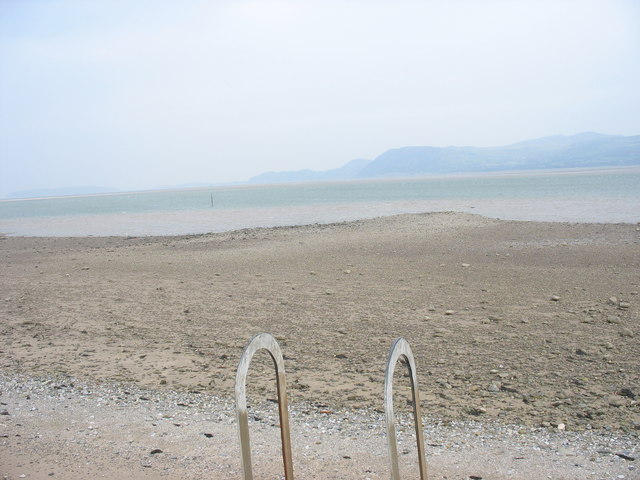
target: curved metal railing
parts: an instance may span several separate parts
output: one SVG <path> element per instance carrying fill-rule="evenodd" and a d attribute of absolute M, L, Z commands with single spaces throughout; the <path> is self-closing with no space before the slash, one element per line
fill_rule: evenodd
<path fill-rule="evenodd" d="M 287 398 L 284 363 L 282 352 L 277 342 L 273 336 L 267 333 L 259 333 L 253 337 L 245 348 L 237 370 L 235 390 L 237 420 L 238 420 L 244 480 L 253 480 L 247 406 L 246 401 L 246 380 L 251 360 L 254 354 L 261 349 L 267 349 L 274 363 L 276 374 L 278 402 L 281 433 L 281 440 L 285 479 L 293 480 L 293 472 Z"/>
<path fill-rule="evenodd" d="M 418 454 L 418 458 L 421 480 L 427 480 L 427 471 L 424 444 L 424 438 L 419 393 L 415 362 L 409 343 L 403 338 L 397 338 L 393 343 L 389 354 L 385 373 L 384 396 L 385 413 L 389 452 L 391 464 L 391 480 L 400 480 L 395 423 L 393 404 L 393 377 L 397 361 L 402 357 L 406 358 L 406 363 L 409 370 L 411 381 L 414 419 Z"/>

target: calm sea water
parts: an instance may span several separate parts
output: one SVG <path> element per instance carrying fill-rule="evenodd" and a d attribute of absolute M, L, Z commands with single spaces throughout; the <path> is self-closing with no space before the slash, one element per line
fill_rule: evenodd
<path fill-rule="evenodd" d="M 76 236 L 81 235 L 153 235 L 215 232 L 251 227 L 333 222 L 401 213 L 452 210 L 470 212 L 507 219 L 561 221 L 640 222 L 640 167 L 621 170 L 525 174 L 508 174 L 489 176 L 408 179 L 211 188 L 207 189 L 163 191 L 23 200 L 0 201 L 0 231 L 12 235 Z"/>

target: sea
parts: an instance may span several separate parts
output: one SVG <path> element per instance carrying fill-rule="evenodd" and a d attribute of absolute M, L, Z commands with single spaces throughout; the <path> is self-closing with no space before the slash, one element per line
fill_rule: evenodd
<path fill-rule="evenodd" d="M 143 236 L 197 234 L 251 228 L 340 222 L 407 213 L 457 211 L 510 220 L 565 222 L 640 223 L 640 166 L 613 169 L 565 170 L 427 177 L 263 185 L 242 185 L 192 189 L 164 190 L 0 201 L 0 234 L 13 236 Z"/>

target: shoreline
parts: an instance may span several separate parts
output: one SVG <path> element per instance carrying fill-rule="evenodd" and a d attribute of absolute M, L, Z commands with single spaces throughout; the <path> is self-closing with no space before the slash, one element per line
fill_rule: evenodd
<path fill-rule="evenodd" d="M 294 185 L 326 184 L 350 182 L 359 183 L 393 181 L 411 181 L 436 180 L 461 178 L 512 177 L 575 174 L 628 173 L 640 173 L 640 165 L 621 166 L 582 167 L 568 168 L 524 170 L 507 170 L 483 172 L 468 172 L 422 175 L 403 177 L 378 177 L 355 179 L 304 181 L 261 183 L 239 182 L 227 184 L 214 184 L 205 187 L 163 188 L 115 191 L 100 193 L 93 193 L 69 195 L 59 195 L 17 198 L 1 198 L 0 202 L 8 202 L 70 198 L 79 198 L 122 195 L 186 191 L 204 191 L 249 188 L 258 188 Z"/>
<path fill-rule="evenodd" d="M 85 215 L 23 218 L 0 220 L 0 235 L 15 237 L 124 237 L 133 236 L 156 237 L 215 234 L 254 228 L 265 229 L 281 227 L 307 227 L 313 225 L 328 225 L 371 220 L 409 214 L 437 214 L 448 213 L 471 214 L 498 220 L 559 223 L 640 224 L 640 197 L 612 199 L 592 198 L 563 198 L 511 199 L 506 205 L 502 199 L 467 199 L 400 202 L 385 202 L 370 204 L 335 204 L 286 207 L 257 207 L 245 209 L 228 209 Z"/>
<path fill-rule="evenodd" d="M 10 475 L 48 478 L 47 461 L 59 461 L 55 475 L 72 480 L 93 477 L 86 462 L 102 466 L 105 478 L 115 478 L 135 465 L 133 479 L 239 477 L 235 420 L 230 412 L 237 362 L 250 337 L 261 330 L 274 334 L 284 352 L 293 432 L 301 449 L 293 457 L 306 478 L 386 478 L 388 474 L 381 413 L 385 357 L 393 339 L 402 336 L 410 342 L 416 360 L 426 432 L 427 448 L 437 478 L 543 478 L 558 470 L 566 479 L 601 478 L 638 475 L 618 453 L 637 458 L 640 433 L 640 359 L 636 353 L 640 334 L 640 232 L 637 225 L 506 221 L 452 212 L 392 216 L 344 223 L 253 229 L 189 236 L 133 237 L 1 237 L 0 242 L 0 313 L 3 343 L 0 349 L 0 401 L 9 414 L 0 418 L 0 458 L 20 458 L 20 467 L 12 463 Z M 273 413 L 274 382 L 269 356 L 258 353 L 250 366 L 249 399 L 257 417 L 254 461 L 278 473 L 278 456 L 269 453 L 278 436 Z M 396 391 L 404 396 L 409 379 L 398 375 Z M 332 457 L 341 447 L 351 459 Z M 402 414 L 406 401 L 396 401 L 396 407 Z M 168 454 L 149 454 L 156 447 Z"/>

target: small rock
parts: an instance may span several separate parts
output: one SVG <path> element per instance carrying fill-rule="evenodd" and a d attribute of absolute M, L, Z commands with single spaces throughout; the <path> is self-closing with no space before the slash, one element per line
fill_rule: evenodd
<path fill-rule="evenodd" d="M 551 298 L 552 301 L 560 301 L 561 297 L 556 295 L 553 295 Z"/>
<path fill-rule="evenodd" d="M 625 401 L 622 399 L 618 397 L 610 397 L 608 400 L 608 405 L 617 408 L 623 407 L 625 405 Z"/>
<path fill-rule="evenodd" d="M 453 310 L 446 310 L 444 313 L 444 314 L 449 316 L 450 315 L 454 315 L 455 313 L 455 311 Z"/>
<path fill-rule="evenodd" d="M 561 447 L 558 451 L 558 454 L 564 456 L 576 456 L 576 452 L 573 450 L 569 449 L 565 447 Z"/>
<path fill-rule="evenodd" d="M 470 264 L 466 263 L 462 263 L 461 266 L 467 268 L 465 267 L 470 267 Z"/>
<path fill-rule="evenodd" d="M 479 416 L 487 413 L 486 409 L 482 407 L 468 407 L 467 412 L 471 415 L 475 416 Z"/>
<path fill-rule="evenodd" d="M 621 390 L 617 392 L 619 396 L 620 395 L 628 398 L 635 399 L 636 395 L 635 394 L 631 389 L 627 388 L 622 388 Z"/>
<path fill-rule="evenodd" d="M 437 379 L 436 382 L 438 384 L 444 388 L 446 389 L 450 389 L 453 387 L 444 379 Z"/>
<path fill-rule="evenodd" d="M 564 431 L 566 428 L 565 424 L 564 423 L 560 423 L 557 425 L 557 429 L 560 431 Z"/>
<path fill-rule="evenodd" d="M 336 353 L 335 358 L 340 359 L 346 359 L 347 357 L 347 355 L 343 353 L 339 353 L 341 354 L 337 354 Z"/>
<path fill-rule="evenodd" d="M 630 456 L 623 453 L 615 453 L 615 455 L 625 460 L 630 461 L 635 461 L 635 457 Z"/>
<path fill-rule="evenodd" d="M 620 323 L 620 319 L 618 316 L 612 315 L 608 315 L 606 319 L 607 322 L 613 324 L 618 324 Z"/>
<path fill-rule="evenodd" d="M 154 449 L 150 451 L 150 455 L 153 455 L 162 453 L 164 452 L 160 449 Z"/>
<path fill-rule="evenodd" d="M 487 389 L 488 392 L 495 393 L 500 392 L 500 387 L 494 383 L 491 383 Z"/>
<path fill-rule="evenodd" d="M 608 299 L 608 303 L 612 305 L 617 305 L 618 301 L 618 299 L 614 296 L 613 296 Z"/>
<path fill-rule="evenodd" d="M 346 274 L 350 274 L 351 272 L 351 270 L 350 269 L 347 269 L 343 270 L 343 273 Z"/>
<path fill-rule="evenodd" d="M 634 333 L 628 328 L 624 328 L 620 330 L 620 335 L 624 337 L 630 337 L 630 338 L 634 337 Z"/>
<path fill-rule="evenodd" d="M 630 304 L 629 302 L 621 301 L 618 306 L 622 309 L 626 309 L 630 308 Z"/>
<path fill-rule="evenodd" d="M 0 410 L 0 415 L 6 415 L 6 416 L 10 415 L 8 411 L 6 409 L 1 411 Z"/>

